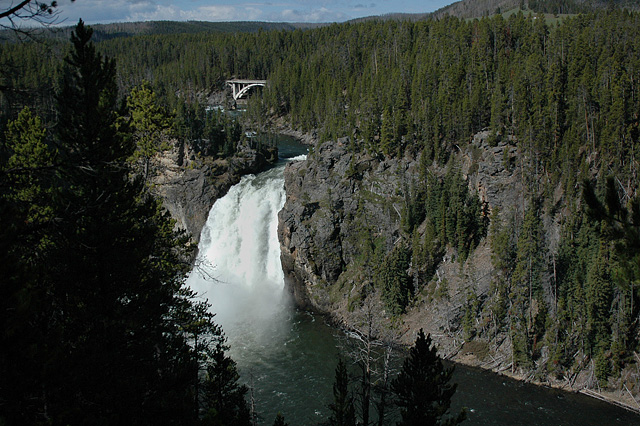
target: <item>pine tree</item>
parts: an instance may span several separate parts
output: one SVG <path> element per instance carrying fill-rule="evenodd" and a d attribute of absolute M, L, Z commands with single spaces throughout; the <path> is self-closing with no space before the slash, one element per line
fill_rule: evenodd
<path fill-rule="evenodd" d="M 401 243 L 399 246 L 395 247 L 379 267 L 378 270 L 378 278 L 381 289 L 381 295 L 388 309 L 392 315 L 398 315 L 404 312 L 413 294 L 413 285 L 407 272 L 411 255 L 410 250 Z"/>
<path fill-rule="evenodd" d="M 588 337 L 595 354 L 604 352 L 610 348 L 611 332 L 610 320 L 611 314 L 611 307 L 613 296 L 613 289 L 611 283 L 610 265 L 612 261 L 610 257 L 607 243 L 603 239 L 600 243 L 598 251 L 592 260 L 591 266 L 588 271 L 586 283 L 586 295 L 588 320 L 587 324 L 589 335 Z"/>
<path fill-rule="evenodd" d="M 289 426 L 288 423 L 286 423 L 283 415 L 279 412 L 278 412 L 274 420 L 273 426 Z"/>
<path fill-rule="evenodd" d="M 51 181 L 54 171 L 54 152 L 48 147 L 45 139 L 46 133 L 39 118 L 26 109 L 22 110 L 15 121 L 9 123 L 5 134 L 8 156 L 0 165 L 0 220 L 3 224 L 0 229 L 0 335 L 0 398 L 3 402 L 0 423 L 5 421 L 9 424 L 34 424 L 42 420 L 41 414 L 44 410 L 44 402 L 41 397 L 42 391 L 42 366 L 49 362 L 46 349 L 50 307 L 46 297 L 48 290 L 45 277 L 48 266 L 47 255 L 52 246 L 53 230 L 52 188 Z"/>
<path fill-rule="evenodd" d="M 16 120 L 8 124 L 6 134 L 6 146 L 11 154 L 2 168 L 3 176 L 6 180 L 7 191 L 3 191 L 4 199 L 19 209 L 22 216 L 19 220 L 23 225 L 28 227 L 41 226 L 51 219 L 52 211 L 50 206 L 52 193 L 50 181 L 54 168 L 55 152 L 49 147 L 45 138 L 45 130 L 39 117 L 33 115 L 30 109 L 25 107 L 19 114 Z M 37 247 L 39 243 L 35 241 L 29 241 Z"/>
<path fill-rule="evenodd" d="M 511 291 L 509 298 L 512 303 L 510 314 L 513 357 L 516 363 L 525 365 L 530 363 L 532 356 L 532 347 L 533 341 L 531 333 L 533 329 L 533 299 L 541 290 L 540 277 L 543 265 L 541 256 L 543 245 L 542 223 L 539 214 L 539 203 L 534 200 L 526 212 L 519 237 L 517 242 L 516 261 L 512 277 Z"/>
<path fill-rule="evenodd" d="M 182 262 L 181 237 L 173 232 L 173 225 L 156 200 L 149 196 L 141 180 L 133 177 L 127 161 L 135 147 L 118 118 L 114 62 L 97 53 L 91 41 L 92 31 L 80 21 L 72 36 L 73 48 L 65 63 L 64 77 L 58 97 L 59 122 L 56 131 L 56 142 L 62 162 L 56 214 L 60 219 L 59 230 L 51 271 L 51 296 L 56 306 L 52 314 L 60 328 L 60 358 L 56 358 L 63 370 L 73 372 L 60 383 L 54 398 L 58 400 L 60 421 L 81 422 L 85 419 L 104 420 L 114 423 L 166 417 L 170 406 L 174 414 L 188 419 L 195 414 L 192 396 L 196 365 L 184 340 L 172 319 L 188 265 Z M 158 391 L 171 388 L 170 382 L 177 388 L 170 393 Z"/>
<path fill-rule="evenodd" d="M 207 360 L 206 365 L 206 377 L 202 385 L 202 403 L 206 413 L 203 419 L 203 425 L 227 425 L 250 426 L 251 422 L 250 410 L 245 398 L 248 388 L 238 382 L 240 378 L 235 361 L 225 354 L 228 349 L 223 339 L 219 337 L 206 351 Z"/>
<path fill-rule="evenodd" d="M 414 346 L 409 350 L 409 355 L 404 361 L 401 371 L 392 383 L 392 389 L 396 398 L 396 403 L 401 410 L 401 420 L 397 426 L 455 425 L 462 422 L 466 416 L 464 410 L 454 417 L 445 417 L 449 410 L 457 385 L 450 383 L 454 369 L 445 367 L 437 353 L 437 349 L 433 345 L 429 334 L 426 338 L 422 329 L 418 333 Z"/>
<path fill-rule="evenodd" d="M 148 181 L 152 158 L 158 153 L 171 147 L 168 140 L 172 131 L 173 119 L 167 110 L 159 104 L 157 96 L 147 83 L 141 86 L 133 89 L 128 97 L 126 102 L 130 115 L 128 123 L 133 131 L 136 148 L 132 157 L 133 160 L 142 162 L 144 180 Z"/>
<path fill-rule="evenodd" d="M 616 271 L 615 276 L 618 286 L 623 295 L 619 296 L 621 300 L 628 299 L 629 303 L 620 305 L 626 311 L 618 314 L 621 318 L 628 317 L 627 321 L 637 321 L 640 316 L 640 298 L 637 293 L 640 281 L 640 198 L 636 197 L 628 201 L 628 206 L 623 206 L 617 191 L 614 177 L 609 177 L 606 182 L 603 202 L 598 198 L 590 182 L 584 182 L 583 197 L 587 205 L 588 214 L 601 223 L 598 251 L 587 276 L 587 307 L 590 342 L 593 348 L 600 380 L 604 381 L 610 370 L 608 363 L 604 358 L 604 352 L 610 348 L 612 323 L 616 320 L 610 313 L 614 291 L 612 287 L 612 270 Z M 615 357 L 621 350 L 621 342 L 626 342 L 630 347 L 640 339 L 636 327 L 631 327 L 623 331 L 618 330 L 615 342 Z"/>
<path fill-rule="evenodd" d="M 329 425 L 334 426 L 356 426 L 355 409 L 353 398 L 349 389 L 349 378 L 347 369 L 344 361 L 340 358 L 336 367 L 335 374 L 335 381 L 333 387 L 334 402 L 328 405 L 332 413 L 329 420 Z"/>

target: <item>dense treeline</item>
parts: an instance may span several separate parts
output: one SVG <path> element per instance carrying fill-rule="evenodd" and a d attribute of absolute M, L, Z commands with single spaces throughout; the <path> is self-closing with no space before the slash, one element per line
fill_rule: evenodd
<path fill-rule="evenodd" d="M 580 190 L 582 180 L 615 176 L 623 204 L 637 193 L 640 94 L 639 15 L 622 11 L 572 17 L 557 27 L 548 27 L 543 19 L 518 15 L 463 21 L 453 18 L 423 22 L 368 22 L 355 25 L 336 25 L 310 32 L 292 34 L 298 55 L 290 54 L 270 75 L 270 84 L 263 95 L 263 111 L 288 115 L 294 128 L 319 129 L 323 140 L 350 137 L 352 151 L 380 156 L 421 155 L 425 164 L 448 164 L 459 147 L 469 143 L 473 134 L 488 128 L 490 145 L 505 144 L 516 146 L 517 165 L 506 160 L 505 166 L 520 173 L 526 195 L 521 206 L 495 215 L 491 239 L 497 271 L 492 295 L 469 295 L 468 307 L 479 320 L 467 333 L 484 337 L 506 333 L 511 341 L 513 367 L 538 368 L 540 374 L 576 371 L 594 361 L 597 377 L 604 383 L 610 373 L 618 374 L 625 360 L 631 361 L 637 342 L 638 313 L 637 272 L 614 256 L 610 242 L 602 238 L 599 223 L 583 211 Z M 409 194 L 404 219 L 407 232 L 426 219 L 432 254 L 434 241 L 456 248 L 462 261 L 486 228 L 478 205 L 471 201 L 466 208 L 451 209 L 446 203 L 438 203 L 435 210 L 463 215 L 463 221 L 434 219 L 432 200 L 443 184 L 421 178 Z M 405 247 L 395 247 L 383 264 L 380 285 L 391 312 L 401 313 L 416 290 L 406 275 L 411 265 Z M 562 222 L 562 236 L 558 245 L 546 239 L 544 217 Z M 562 204 L 553 206 L 551 193 L 562 190 Z M 554 348 L 550 355 L 541 349 Z M 586 355 L 576 361 L 575 353 Z"/>
<path fill-rule="evenodd" d="M 601 143 L 593 149 L 604 152 L 612 133 L 609 129 L 621 120 L 629 127 L 637 91 L 633 74 L 638 15 L 615 11 L 606 15 L 581 16 L 568 20 L 556 29 L 550 29 L 542 20 L 516 15 L 506 20 L 500 16 L 468 22 L 453 18 L 415 23 L 390 21 L 335 25 L 311 31 L 276 31 L 253 34 L 193 34 L 141 36 L 99 43 L 100 50 L 118 62 L 118 84 L 123 94 L 147 80 L 172 108 L 177 96 L 187 97 L 221 88 L 225 79 L 234 76 L 270 79 L 270 89 L 265 92 L 266 110 L 291 114 L 292 125 L 306 129 L 322 127 L 326 138 L 355 134 L 364 142 L 355 146 L 391 156 L 417 141 L 444 163 L 454 143 L 487 126 L 504 136 L 513 135 L 534 154 L 551 148 L 556 157 L 575 144 L 563 144 L 564 138 L 586 138 Z M 12 64 L 3 73 L 4 85 L 23 91 L 47 92 L 55 85 L 56 61 L 60 48 L 55 45 L 2 45 L 2 64 Z M 544 157 L 538 173 L 557 169 L 558 161 Z M 15 99 L 5 94 L 4 108 Z"/>
<path fill-rule="evenodd" d="M 429 157 L 445 164 L 455 144 L 468 141 L 470 135 L 489 127 L 499 139 L 514 135 L 533 172 L 530 184 L 537 185 L 538 177 L 549 173 L 553 185 L 562 175 L 575 181 L 577 165 L 591 153 L 599 153 L 598 167 L 616 174 L 629 170 L 633 156 L 637 105 L 638 99 L 637 75 L 638 59 L 635 53 L 639 30 L 637 14 L 616 12 L 600 16 L 579 16 L 552 30 L 540 19 L 516 15 L 505 21 L 502 17 L 465 22 L 454 18 L 416 23 L 390 22 L 328 27 L 311 32 L 295 33 L 299 47 L 290 51 L 309 51 L 308 55 L 291 55 L 270 74 L 270 86 L 264 95 L 267 109 L 289 113 L 293 125 L 307 129 L 322 127 L 326 139 L 356 134 L 356 149 L 387 155 L 401 154 L 406 146 L 416 150 L 426 149 Z M 579 150 L 584 144 L 590 153 Z"/>
<path fill-rule="evenodd" d="M 0 241 L 0 423 L 9 425 L 126 424 L 250 424 L 249 408 L 245 399 L 247 388 L 239 385 L 235 362 L 226 355 L 225 338 L 203 302 L 197 302 L 184 283 L 188 267 L 186 238 L 173 230 L 173 224 L 132 164 L 139 132 L 153 128 L 138 116 L 137 111 L 149 118 L 160 111 L 137 101 L 150 98 L 149 92 L 141 89 L 127 108 L 118 106 L 114 62 L 96 53 L 89 30 L 80 22 L 72 36 L 73 47 L 64 62 L 53 109 L 57 121 L 49 125 L 26 107 L 2 131 L 0 155 L 0 215 L 3 224 Z"/>
<path fill-rule="evenodd" d="M 285 116 L 293 128 L 319 131 L 322 142 L 348 136 L 353 153 L 385 157 L 420 156 L 425 165 L 445 168 L 478 131 L 487 129 L 491 145 L 503 144 L 514 146 L 518 161 L 505 166 L 520 173 L 526 197 L 510 211 L 493 212 L 489 233 L 496 273 L 492 295 L 469 295 L 469 309 L 483 319 L 468 329 L 468 334 L 483 337 L 507 334 L 512 342 L 514 367 L 542 366 L 542 375 L 552 371 L 561 374 L 595 360 L 600 380 L 618 371 L 637 347 L 638 309 L 640 302 L 635 282 L 638 276 L 611 248 L 612 242 L 603 237 L 600 223 L 582 209 L 580 183 L 597 178 L 597 193 L 601 193 L 605 176 L 614 176 L 623 205 L 637 193 L 640 120 L 640 14 L 617 10 L 567 18 L 551 27 L 540 17 L 518 14 L 470 20 L 445 17 L 439 20 L 412 22 L 387 20 L 333 25 L 311 30 L 258 32 L 254 34 L 195 34 L 138 36 L 101 42 L 97 48 L 118 60 L 118 86 L 124 94 L 147 80 L 170 108 L 182 103 L 196 105 L 230 77 L 267 78 L 270 85 L 250 102 L 249 112 L 257 122 L 270 115 Z M 407 241 L 424 241 L 390 254 L 386 263 L 400 269 L 431 271 L 438 258 L 431 255 L 449 245 L 463 261 L 487 232 L 486 213 L 470 194 L 461 194 L 454 175 L 431 182 L 423 178 L 406 191 L 406 206 L 403 218 Z M 14 88 L 2 95 L 3 117 L 15 117 L 21 106 L 34 100 L 39 115 L 53 115 L 48 89 L 57 85 L 55 59 L 58 44 L 2 45 L 3 85 Z M 396 313 L 403 311 L 415 288 L 396 274 L 383 282 Z M 562 231 L 559 241 L 549 241 L 545 235 L 545 220 L 558 220 Z M 428 242 L 412 234 L 424 222 L 435 238 Z M 454 200 L 437 199 L 432 190 L 447 194 Z M 556 205 L 551 202 L 556 191 L 562 195 Z M 576 361 L 575 353 L 587 355 Z M 541 351 L 552 346 L 553 354 Z"/>

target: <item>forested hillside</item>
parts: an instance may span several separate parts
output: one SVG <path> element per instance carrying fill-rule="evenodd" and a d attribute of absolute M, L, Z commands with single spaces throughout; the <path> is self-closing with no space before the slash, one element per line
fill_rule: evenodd
<path fill-rule="evenodd" d="M 196 34 L 201 33 L 254 33 L 262 31 L 289 30 L 319 27 L 324 24 L 283 23 L 265 22 L 218 22 L 196 21 L 147 21 L 143 22 L 127 22 L 104 24 L 97 24 L 92 26 L 94 31 L 93 40 L 98 41 L 142 35 Z M 73 27 L 62 27 L 58 28 L 51 28 L 47 31 L 31 30 L 37 39 L 56 39 L 64 42 L 68 39 L 72 31 Z M 0 31 L 0 42 L 14 42 L 24 39 L 26 35 L 8 29 Z"/>
<path fill-rule="evenodd" d="M 614 0 L 610 1 L 594 0 L 492 0 L 483 1 L 463 0 L 451 4 L 436 11 L 431 15 L 434 18 L 441 18 L 448 15 L 463 18 L 478 18 L 506 12 L 515 9 L 528 9 L 534 13 L 561 14 L 567 14 L 590 13 L 608 9 L 621 8 L 637 9 L 638 5 L 636 1 L 632 0 Z"/>
<path fill-rule="evenodd" d="M 135 164 L 149 154 L 150 145 L 161 143 L 169 118 L 157 104 L 147 88 L 134 91 L 123 106 L 118 99 L 114 61 L 97 53 L 91 41 L 92 32 L 80 22 L 71 36 L 72 44 L 63 61 L 48 117 L 55 116 L 55 122 L 45 120 L 26 107 L 0 131 L 0 216 L 3 224 L 0 239 L 0 423 L 10 425 L 41 424 L 249 424 L 249 409 L 244 398 L 248 388 L 239 385 L 235 363 L 226 355 L 225 338 L 203 302 L 196 302 L 193 292 L 184 285 L 185 276 L 191 266 L 186 260 L 189 251 L 184 234 L 173 230 L 174 221 L 162 210 L 160 202 L 149 193 L 147 167 L 142 174 Z"/>
<path fill-rule="evenodd" d="M 569 17 L 550 27 L 542 17 L 520 14 L 470 20 L 451 17 L 422 21 L 380 20 L 332 25 L 311 30 L 285 30 L 255 33 L 143 35 L 100 42 L 97 49 L 117 59 L 117 83 L 122 97 L 146 80 L 193 132 L 198 132 L 198 112 L 210 93 L 223 89 L 227 77 L 268 78 L 269 86 L 249 103 L 248 116 L 256 125 L 267 125 L 276 118 L 301 131 L 316 132 L 320 138 L 307 163 L 297 171 L 301 183 L 320 170 L 351 191 L 352 210 L 345 217 L 331 213 L 349 197 L 334 191 L 317 200 L 299 198 L 309 219 L 315 213 L 331 239 L 334 228 L 360 230 L 336 241 L 331 252 L 316 250 L 305 273 L 317 276 L 328 302 L 317 305 L 329 310 L 344 303 L 356 311 L 372 296 L 380 297 L 385 314 L 397 323 L 449 302 L 452 326 L 442 335 L 451 342 L 479 342 L 486 356 L 507 353 L 500 366 L 543 380 L 556 377 L 572 385 L 585 370 L 593 387 L 617 386 L 620 377 L 637 392 L 640 377 L 632 371 L 637 358 L 640 303 L 637 199 L 640 144 L 640 15 L 619 9 Z M 50 89 L 58 85 L 57 58 L 63 49 L 54 42 L 1 46 L 2 84 L 13 89 L 3 92 L 1 103 L 3 121 L 16 116 L 22 105 L 31 104 L 42 117 L 55 117 Z M 489 165 L 511 183 L 510 203 L 494 203 L 496 189 L 489 178 L 477 178 Z M 383 205 L 384 222 L 373 222 L 367 205 Z M 477 286 L 470 269 L 486 269 L 486 288 Z M 585 207 L 585 181 L 595 188 L 591 210 Z M 340 176 L 329 176 L 333 166 L 348 158 Z M 467 282 L 448 289 L 440 274 L 447 272 L 448 281 Z M 313 227 L 312 240 L 324 236 Z M 387 191 L 374 191 L 376 182 Z"/>
<path fill-rule="evenodd" d="M 357 306 L 351 279 L 370 281 L 373 287 L 357 290 L 364 300 L 376 288 L 390 313 L 406 315 L 444 303 L 433 294 L 450 295 L 435 272 L 453 260 L 473 280 L 469 267 L 488 271 L 490 288 L 463 285 L 456 288 L 458 305 L 451 337 L 486 342 L 497 348 L 509 339 L 509 366 L 540 376 L 564 377 L 571 383 L 583 368 L 594 372 L 602 387 L 634 360 L 638 334 L 637 251 L 632 243 L 639 222 L 628 213 L 625 217 L 634 224 L 622 251 L 612 243 L 607 223 L 586 212 L 582 196 L 583 181 L 593 181 L 601 198 L 607 176 L 616 183 L 608 198 L 624 205 L 637 198 L 638 180 L 638 41 L 639 15 L 626 12 L 611 12 L 594 15 L 579 15 L 551 28 L 541 19 L 520 15 L 468 21 L 451 18 L 422 22 L 375 22 L 326 28 L 300 34 L 302 46 L 319 46 L 300 60 L 293 55 L 270 75 L 271 84 L 264 96 L 265 111 L 288 115 L 294 128 L 320 129 L 321 143 L 341 139 L 354 164 L 342 178 L 364 178 L 361 202 L 372 204 L 371 198 L 383 196 L 390 216 L 397 207 L 403 228 L 364 245 L 371 255 L 358 256 L 344 246 L 354 241 L 337 240 L 333 246 L 343 247 L 339 256 L 330 258 L 321 250 L 306 267 L 317 271 L 316 288 L 339 283 L 351 307 Z M 471 184 L 489 151 L 501 153 L 503 171 L 513 174 L 514 203 L 497 209 L 486 194 L 497 191 L 489 177 L 480 188 Z M 390 160 L 420 162 L 412 179 L 389 173 L 377 181 L 360 168 L 369 155 L 394 170 L 403 169 Z M 490 245 L 493 270 L 464 262 L 482 241 Z M 333 194 L 308 201 L 332 223 L 343 223 L 321 206 L 336 198 Z M 379 223 L 379 215 L 355 212 L 349 223 Z M 332 156 L 318 149 L 318 166 L 299 173 L 324 171 Z M 354 259 L 360 258 L 371 275 L 348 275 Z M 322 235 L 313 223 L 309 232 L 321 249 Z M 471 196 L 461 190 L 461 179 L 468 182 Z M 470 161 L 459 175 L 465 157 Z"/>

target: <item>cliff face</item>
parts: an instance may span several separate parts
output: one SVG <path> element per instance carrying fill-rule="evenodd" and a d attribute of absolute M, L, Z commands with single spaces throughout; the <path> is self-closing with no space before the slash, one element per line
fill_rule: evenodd
<path fill-rule="evenodd" d="M 346 140 L 322 144 L 305 161 L 288 165 L 285 171 L 286 203 L 279 217 L 279 233 L 281 244 L 281 258 L 288 290 L 300 306 L 331 315 L 334 320 L 349 327 L 357 326 L 364 299 L 376 299 L 367 285 L 375 282 L 377 271 L 370 259 L 362 259 L 372 254 L 365 246 L 376 246 L 382 253 L 389 253 L 408 236 L 403 232 L 402 217 L 407 195 L 419 176 L 420 160 L 407 155 L 403 158 L 383 159 L 349 153 Z M 490 297 L 491 279 L 494 273 L 488 240 L 486 236 L 471 253 L 465 262 L 460 262 L 454 249 L 447 247 L 434 274 L 427 282 L 419 283 L 418 274 L 410 275 L 416 283 L 417 293 L 401 318 L 401 341 L 411 344 L 415 331 L 421 328 L 431 333 L 445 357 L 469 357 L 470 351 L 462 350 L 465 340 L 462 323 L 469 295 L 485 299 Z M 476 192 L 487 208 L 487 216 L 495 207 L 508 211 L 523 205 L 524 197 L 517 168 L 515 147 L 505 141 L 492 148 L 486 142 L 486 134 L 478 134 L 468 146 L 456 154 L 455 161 L 471 192 Z M 506 353 L 508 343 L 504 335 L 494 353 Z M 444 170 L 429 164 L 429 173 L 443 176 Z M 416 228 L 421 239 L 426 228 L 424 223 Z M 498 362 L 493 368 L 498 368 L 507 362 Z M 381 303 L 378 307 L 386 314 Z"/>
<path fill-rule="evenodd" d="M 329 297 L 331 288 L 338 282 L 360 254 L 361 233 L 369 231 L 369 225 L 373 225 L 372 232 L 391 243 L 399 236 L 401 199 L 396 191 L 415 170 L 417 163 L 414 159 L 380 161 L 367 156 L 359 156 L 349 153 L 343 140 L 336 143 L 326 143 L 310 155 L 307 161 L 294 163 L 287 166 L 284 173 L 287 201 L 279 216 L 279 233 L 281 244 L 281 258 L 288 288 L 299 305 L 322 312 L 334 312 L 342 300 Z"/>
<path fill-rule="evenodd" d="M 176 221 L 176 227 L 188 232 L 193 243 L 197 244 L 199 240 L 201 231 L 207 219 L 210 210 L 216 200 L 225 195 L 230 187 L 238 182 L 244 174 L 258 173 L 277 160 L 277 148 L 257 150 L 245 145 L 241 146 L 236 154 L 229 158 L 223 159 L 202 158 L 194 153 L 189 147 L 178 143 L 173 149 L 162 154 L 157 160 L 156 172 L 151 180 L 152 192 L 163 200 L 163 205 Z"/>
<path fill-rule="evenodd" d="M 546 173 L 533 170 L 526 174 L 526 157 L 510 139 L 491 147 L 487 132 L 482 132 L 453 154 L 446 169 L 405 154 L 404 158 L 385 159 L 349 152 L 347 140 L 325 143 L 315 148 L 306 161 L 289 164 L 284 171 L 287 200 L 279 216 L 278 228 L 286 287 L 300 307 L 326 314 L 337 324 L 360 331 L 364 337 L 370 332 L 378 338 L 411 345 L 418 330 L 430 333 L 441 355 L 454 361 L 477 366 L 525 380 L 570 390 L 587 391 L 594 386 L 594 364 L 585 352 L 573 350 L 569 355 L 573 362 L 558 373 L 553 356 L 555 340 L 535 334 L 543 317 L 551 332 L 573 333 L 576 339 L 582 338 L 559 321 L 556 269 L 561 253 L 561 223 L 571 218 L 567 198 L 560 183 L 553 187 L 548 182 L 543 202 L 539 207 L 525 188 L 533 181 L 545 179 Z M 464 256 L 458 247 L 446 244 L 434 249 L 437 260 L 429 273 L 419 270 L 416 252 L 423 256 L 428 239 L 443 239 L 431 231 L 428 217 L 418 224 L 406 225 L 407 206 L 411 205 L 411 194 L 420 176 L 435 176 L 446 180 L 452 168 L 469 193 L 476 194 L 484 207 L 482 215 L 492 225 Z M 537 296 L 532 297 L 531 275 L 519 284 L 505 284 L 510 278 L 504 270 L 527 263 L 518 258 L 520 246 L 514 247 L 513 238 L 524 236 L 530 211 L 537 211 L 542 248 Z M 411 280 L 409 301 L 400 313 L 391 311 L 386 287 L 389 275 Z M 621 383 L 632 384 L 633 365 L 621 373 L 621 377 L 603 397 L 633 408 L 636 401 Z M 499 242 L 504 234 L 512 236 L 510 249 L 519 251 L 498 271 L 494 265 Z M 520 363 L 516 358 L 523 349 L 518 341 L 517 326 L 533 336 L 530 350 L 536 354 L 530 364 Z M 386 270 L 392 262 L 398 252 L 405 254 L 403 268 Z M 519 311 L 515 303 L 528 303 L 531 308 Z M 426 191 L 437 190 L 437 184 L 429 183 Z"/>

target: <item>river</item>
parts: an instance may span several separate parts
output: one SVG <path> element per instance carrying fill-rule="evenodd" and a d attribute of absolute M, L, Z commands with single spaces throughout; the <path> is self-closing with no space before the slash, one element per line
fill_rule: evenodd
<path fill-rule="evenodd" d="M 271 425 L 277 413 L 281 412 L 291 426 L 316 424 L 327 419 L 329 412 L 327 405 L 332 401 L 332 387 L 339 348 L 346 339 L 339 331 L 326 324 L 322 317 L 296 310 L 283 293 L 284 278 L 280 263 L 279 243 L 277 237 L 277 214 L 285 202 L 283 170 L 287 162 L 304 160 L 303 148 L 290 138 L 282 137 L 279 143 L 281 159 L 276 166 L 256 176 L 246 176 L 223 197 L 214 204 L 202 233 L 199 248 L 201 267 L 190 274 L 188 285 L 211 303 L 216 320 L 223 328 L 229 340 L 230 354 L 237 363 L 243 381 L 252 388 L 261 425 Z M 482 370 L 457 365 L 454 380 L 459 385 L 451 408 L 467 407 L 468 413 L 467 425 L 520 425 L 524 426 L 561 425 L 603 426 L 608 425 L 640 426 L 640 416 L 625 410 L 580 394 L 574 394 L 523 383 Z"/>

